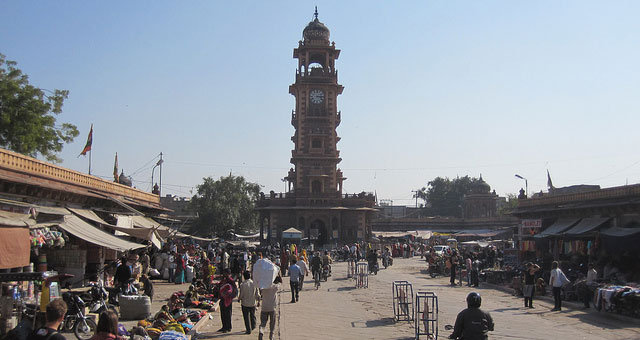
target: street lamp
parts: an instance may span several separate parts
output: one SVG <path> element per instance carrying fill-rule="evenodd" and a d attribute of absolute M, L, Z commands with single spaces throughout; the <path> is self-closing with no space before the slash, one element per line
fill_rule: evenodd
<path fill-rule="evenodd" d="M 525 193 L 528 198 L 528 183 L 527 179 L 522 176 L 518 174 L 515 174 L 515 178 L 516 177 L 520 179 L 523 179 L 525 182 Z"/>

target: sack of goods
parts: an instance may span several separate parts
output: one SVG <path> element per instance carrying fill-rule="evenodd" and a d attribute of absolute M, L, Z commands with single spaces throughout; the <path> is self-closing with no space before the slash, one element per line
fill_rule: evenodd
<path fill-rule="evenodd" d="M 149 296 L 143 295 L 119 295 L 118 299 L 120 306 L 120 320 L 142 320 L 147 318 L 152 315 L 151 310 L 151 302 Z"/>
<path fill-rule="evenodd" d="M 254 264 L 253 271 L 253 278 L 259 289 L 263 289 L 271 286 L 273 282 L 280 272 L 280 268 L 269 260 L 267 259 L 260 259 Z"/>

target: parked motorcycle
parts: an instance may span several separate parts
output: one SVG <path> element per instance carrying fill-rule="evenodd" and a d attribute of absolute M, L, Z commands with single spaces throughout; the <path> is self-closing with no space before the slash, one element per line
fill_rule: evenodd
<path fill-rule="evenodd" d="M 59 327 L 59 331 L 73 331 L 78 340 L 88 340 L 95 334 L 96 326 L 97 328 L 95 321 L 84 314 L 85 302 L 80 298 L 79 293 L 69 291 L 64 293 L 63 294 L 63 300 L 67 303 L 68 309 L 63 321 Z"/>
<path fill-rule="evenodd" d="M 91 287 L 89 291 L 89 295 L 91 296 L 91 300 L 89 304 L 89 312 L 99 314 L 102 312 L 107 310 L 111 310 L 119 316 L 119 314 L 115 305 L 106 302 L 105 300 L 108 299 L 108 294 L 105 288 L 101 282 L 93 283 L 93 282 L 88 285 Z"/>

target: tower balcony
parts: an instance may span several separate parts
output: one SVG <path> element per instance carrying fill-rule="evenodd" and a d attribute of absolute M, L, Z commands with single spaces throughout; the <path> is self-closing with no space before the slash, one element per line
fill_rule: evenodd
<path fill-rule="evenodd" d="M 314 68 L 307 72 L 301 72 L 298 70 L 296 70 L 296 82 L 312 81 L 316 83 L 337 83 L 337 70 L 333 71 L 325 70 L 321 68 Z"/>
<path fill-rule="evenodd" d="M 298 121 L 298 117 L 295 111 L 296 110 L 292 110 L 291 117 L 291 123 L 295 128 L 297 125 Z"/>

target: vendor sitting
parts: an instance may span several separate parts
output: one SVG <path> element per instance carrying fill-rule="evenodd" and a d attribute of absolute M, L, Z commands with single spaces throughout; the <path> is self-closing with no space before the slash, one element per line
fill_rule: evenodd
<path fill-rule="evenodd" d="M 199 295 L 194 285 L 192 283 L 189 288 L 185 295 L 185 298 L 184 307 L 197 306 L 200 304 L 199 297 Z"/>

